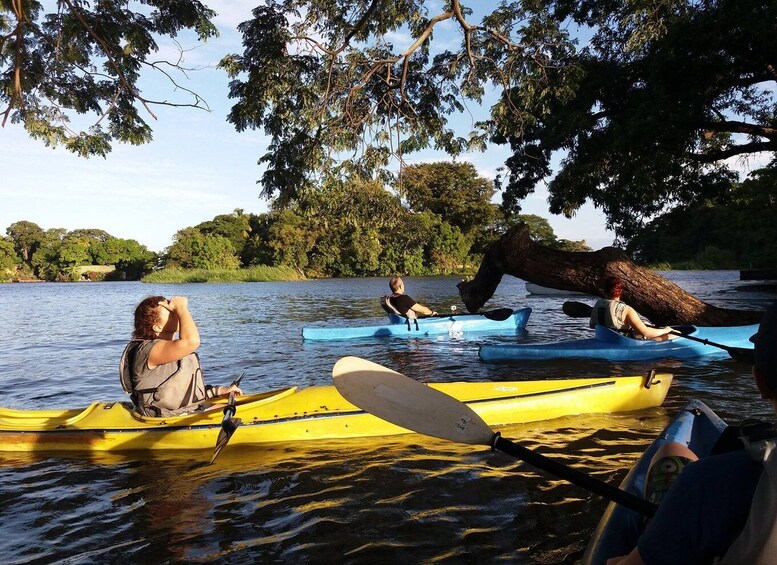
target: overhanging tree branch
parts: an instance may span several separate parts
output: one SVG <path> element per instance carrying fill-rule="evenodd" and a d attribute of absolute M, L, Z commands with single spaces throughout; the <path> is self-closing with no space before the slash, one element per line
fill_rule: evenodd
<path fill-rule="evenodd" d="M 155 105 L 209 109 L 200 95 L 177 82 L 164 64 L 185 74 L 190 70 L 181 65 L 183 50 L 179 47 L 179 61 L 151 61 L 146 59 L 157 47 L 154 36 L 168 36 L 173 42 L 177 31 L 191 27 L 202 40 L 218 32 L 209 19 L 216 15 L 198 0 L 179 0 L 175 3 L 159 3 L 150 14 L 133 12 L 132 4 L 141 4 L 143 0 L 128 0 L 120 6 L 109 2 L 86 3 L 73 0 L 61 0 L 49 14 L 39 3 L 25 0 L 10 0 L 0 7 L 0 12 L 11 33 L 0 37 L 0 99 L 4 104 L 2 111 L 2 126 L 11 117 L 22 123 L 31 136 L 49 145 L 63 144 L 68 149 L 83 156 L 104 155 L 111 150 L 111 140 L 117 140 L 137 144 L 151 141 L 151 128 L 138 116 L 137 107 L 144 107 L 151 117 L 158 119 L 150 106 Z M 156 100 L 142 95 L 136 85 L 144 66 L 164 75 L 176 91 L 193 96 L 194 102 Z M 83 132 L 69 128 L 70 114 L 96 114 L 96 121 Z M 110 127 L 104 128 L 101 123 L 107 114 L 111 116 Z"/>
<path fill-rule="evenodd" d="M 692 153 L 687 155 L 688 158 L 699 163 L 713 163 L 740 155 L 769 151 L 777 151 L 777 142 L 758 142 L 734 146 L 723 150 L 709 151 L 702 154 L 698 153 Z"/>
<path fill-rule="evenodd" d="M 723 121 L 709 122 L 702 126 L 710 131 L 717 132 L 722 132 L 741 133 L 756 136 L 765 137 L 771 139 L 777 139 L 777 128 L 764 125 L 754 124 L 740 121 L 724 120 Z"/>

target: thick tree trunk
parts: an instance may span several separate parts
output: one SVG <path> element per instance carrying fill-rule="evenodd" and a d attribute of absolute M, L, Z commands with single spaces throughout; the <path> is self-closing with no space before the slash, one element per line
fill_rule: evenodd
<path fill-rule="evenodd" d="M 508 274 L 538 285 L 601 296 L 600 281 L 607 275 L 618 276 L 623 282 L 623 300 L 656 325 L 689 324 L 708 326 L 743 325 L 760 322 L 761 312 L 719 308 L 705 303 L 651 270 L 634 264 L 620 249 L 609 247 L 593 252 L 568 252 L 551 249 L 531 241 L 526 225 L 519 225 L 512 228 L 489 248 L 474 279 L 457 284 L 466 309 L 473 312 L 479 310 L 493 295 L 504 274 Z"/>

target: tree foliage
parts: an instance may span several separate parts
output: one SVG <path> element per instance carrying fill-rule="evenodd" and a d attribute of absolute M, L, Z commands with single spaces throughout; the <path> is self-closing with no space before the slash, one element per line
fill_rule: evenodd
<path fill-rule="evenodd" d="M 230 241 L 235 252 L 238 256 L 242 256 L 243 252 L 251 233 L 252 229 L 249 222 L 248 216 L 244 214 L 242 210 L 237 209 L 231 214 L 227 214 L 217 215 L 214 219 L 195 226 L 197 230 L 205 234 L 218 235 L 223 237 Z"/>
<path fill-rule="evenodd" d="M 428 211 L 435 214 L 448 223 L 459 227 L 464 234 L 469 234 L 481 227 L 491 225 L 499 216 L 498 207 L 490 202 L 496 191 L 493 182 L 478 175 L 477 171 L 471 163 L 435 162 L 404 166 L 396 189 L 406 200 L 410 208 L 419 212 Z"/>
<path fill-rule="evenodd" d="M 655 4 L 643 2 L 593 4 L 578 2 L 554 2 L 554 20 L 570 19 L 593 32 L 591 43 L 575 55 L 551 83 L 569 85 L 569 92 L 561 96 L 539 96 L 517 89 L 515 102 L 523 111 L 506 119 L 500 138 L 510 143 L 515 152 L 508 162 L 510 173 L 505 203 L 514 205 L 549 175 L 551 155 L 557 150 L 567 151 L 560 173 L 549 181 L 551 212 L 571 214 L 588 199 L 604 210 L 610 224 L 620 236 L 634 235 L 645 221 L 668 208 L 722 197 L 736 177 L 727 158 L 762 153 L 772 157 L 777 149 L 777 115 L 773 89 L 777 81 L 775 38 L 777 31 L 777 6 L 774 2 L 702 1 L 674 1 Z"/>
<path fill-rule="evenodd" d="M 11 280 L 14 271 L 19 259 L 15 251 L 13 242 L 8 238 L 0 237 L 0 282 L 6 282 Z"/>
<path fill-rule="evenodd" d="M 246 214 L 239 210 L 179 231 L 174 244 L 166 251 L 166 265 L 190 268 L 202 267 L 218 253 L 208 250 L 218 240 L 228 243 L 225 236 L 232 234 L 244 246 L 239 260 L 242 267 L 261 265 L 290 267 L 309 276 L 385 276 L 394 274 L 429 275 L 458 273 L 469 270 L 480 260 L 480 250 L 502 235 L 508 226 L 524 218 L 533 224 L 533 230 L 544 244 L 558 249 L 562 246 L 547 221 L 537 216 L 514 217 L 507 221 L 497 214 L 496 206 L 489 203 L 493 184 L 477 174 L 473 166 L 453 163 L 436 163 L 432 166 L 418 165 L 411 170 L 412 181 L 407 186 L 405 203 L 378 181 L 329 179 L 320 186 L 311 187 L 299 192 L 294 202 L 261 215 Z M 225 245 L 220 248 L 233 261 L 234 249 Z M 220 225 L 220 235 L 216 235 L 215 225 Z M 580 250 L 585 242 L 574 242 Z"/>
<path fill-rule="evenodd" d="M 151 129 L 141 116 L 140 107 L 155 118 L 151 107 L 158 104 L 203 107 L 204 103 L 198 95 L 175 82 L 175 71 L 185 71 L 178 62 L 151 59 L 158 49 L 157 39 L 162 36 L 174 37 L 183 30 L 191 29 L 203 40 L 216 34 L 216 29 L 210 20 L 216 14 L 197 0 L 131 0 L 127 2 L 89 2 L 85 0 L 61 0 L 56 3 L 56 10 L 44 11 L 44 3 L 33 0 L 0 0 L 0 122 L 4 127 L 8 121 L 22 124 L 30 136 L 48 145 L 61 145 L 82 156 L 107 155 L 113 141 L 141 144 L 152 140 Z M 156 100 L 143 95 L 138 84 L 144 70 L 153 71 L 171 81 L 171 91 L 190 95 L 189 101 L 170 102 L 168 96 Z M 94 116 L 94 123 L 81 125 L 83 114 Z"/>
<path fill-rule="evenodd" d="M 137 280 L 154 269 L 158 256 L 136 241 L 116 238 L 103 230 L 95 229 L 78 229 L 70 231 L 60 228 L 44 230 L 34 223 L 27 221 L 20 221 L 12 224 L 5 230 L 8 236 L 3 242 L 11 245 L 14 253 L 14 263 L 19 279 L 35 278 L 52 281 L 59 280 L 74 280 L 76 267 L 91 265 L 107 266 L 114 265 L 118 274 L 129 279 Z"/>
<path fill-rule="evenodd" d="M 636 234 L 642 225 L 669 208 L 723 199 L 736 177 L 731 157 L 755 157 L 777 168 L 777 105 L 774 94 L 777 81 L 777 4 L 770 0 L 666 0 L 604 1 L 564 0 L 500 2 L 490 12 L 452 0 L 442 5 L 420 0 L 268 0 L 253 10 L 252 18 L 241 24 L 244 52 L 226 56 L 219 65 L 230 75 L 230 95 L 235 102 L 227 118 L 237 129 L 260 128 L 271 138 L 263 163 L 262 193 L 283 208 L 331 177 L 343 182 L 357 178 L 389 180 L 389 160 L 431 147 L 454 155 L 492 143 L 511 146 L 503 194 L 504 212 L 517 214 L 524 198 L 547 182 L 551 212 L 571 216 L 587 201 L 604 210 L 610 227 L 626 240 Z M 36 0 L 0 0 L 0 117 L 22 123 L 30 135 L 50 145 L 61 144 L 81 155 L 106 155 L 114 141 L 141 143 L 151 140 L 151 131 L 138 110 L 156 104 L 188 104 L 147 99 L 137 87 L 143 72 L 182 70 L 176 62 L 153 62 L 158 40 L 190 29 L 204 40 L 216 32 L 211 20 L 215 13 L 197 0 L 133 0 L 123 3 L 62 0 L 49 12 Z M 482 101 L 495 86 L 499 95 L 486 117 L 462 133 L 453 126 L 453 118 Z M 434 43 L 444 25 L 462 38 L 458 45 Z M 97 118 L 88 128 L 72 123 L 83 114 Z M 223 234 L 242 255 L 237 238 Z M 203 103 L 190 91 L 192 107 Z M 174 92 L 188 92 L 173 82 Z"/>
<path fill-rule="evenodd" d="M 228 239 L 220 235 L 204 233 L 196 228 L 186 228 L 175 233 L 173 244 L 166 251 L 166 266 L 188 269 L 237 269 L 240 265 L 239 259 L 236 255 L 234 247 Z"/>
<path fill-rule="evenodd" d="M 423 1 L 274 0 L 254 10 L 252 19 L 240 25 L 246 51 L 225 58 L 221 64 L 233 78 L 229 95 L 237 100 L 228 118 L 239 129 L 262 128 L 272 141 L 264 157 L 263 194 L 291 201 L 310 184 L 311 172 L 378 174 L 391 157 L 431 146 L 454 154 L 492 142 L 511 146 L 503 204 L 507 212 L 519 212 L 521 200 L 547 181 L 552 212 L 571 216 L 588 200 L 604 210 L 610 227 L 623 237 L 633 235 L 645 221 L 673 205 L 720 197 L 736 177 L 727 158 L 764 153 L 770 157 L 777 149 L 777 115 L 773 91 L 777 78 L 777 4 L 771 1 L 711 0 L 671 0 L 664 2 L 633 2 L 562 0 L 502 3 L 479 20 L 457 0 L 445 4 L 441 11 L 430 13 Z M 458 134 L 447 121 L 469 102 L 479 103 L 490 84 L 501 88 L 501 96 L 491 109 L 490 118 L 478 123 L 466 137 Z M 463 40 L 456 48 L 434 51 L 433 34 L 444 22 L 457 27 Z M 565 156 L 557 175 L 550 164 L 559 151 Z M 406 33 L 411 37 L 397 45 L 385 38 Z M 335 158 L 349 151 L 355 156 L 343 163 Z M 570 29 L 591 40 L 579 44 Z"/>
<path fill-rule="evenodd" d="M 774 227 L 774 210 L 777 205 L 777 195 L 774 190 L 777 183 L 777 170 L 768 170 L 732 187 L 725 195 L 722 203 L 706 202 L 677 207 L 650 222 L 643 231 L 628 242 L 627 251 L 640 261 L 649 264 L 669 264 L 674 268 L 729 269 L 770 268 L 777 264 L 777 239 Z"/>
<path fill-rule="evenodd" d="M 24 262 L 29 262 L 32 256 L 44 239 L 44 230 L 35 223 L 27 221 L 20 221 L 12 224 L 6 229 L 6 233 L 10 238 L 13 243 L 15 251 L 19 254 Z"/>
<path fill-rule="evenodd" d="M 435 163 L 428 167 L 421 163 L 411 168 L 404 202 L 380 181 L 330 179 L 321 185 L 302 191 L 293 203 L 264 214 L 248 214 L 239 209 L 178 231 L 172 243 L 160 258 L 135 241 L 116 238 L 103 230 L 91 229 L 64 230 L 60 228 L 44 230 L 32 222 L 16 222 L 7 229 L 7 244 L 13 252 L 13 261 L 33 275 L 45 280 L 73 280 L 85 265 L 115 265 L 125 278 L 136 280 L 151 272 L 156 265 L 179 269 L 232 270 L 262 266 L 287 267 L 307 276 L 341 276 L 436 275 L 468 272 L 480 261 L 482 251 L 519 221 L 528 224 L 533 239 L 553 248 L 564 248 L 564 242 L 557 239 L 546 219 L 532 215 L 503 217 L 488 200 L 492 194 L 492 182 L 478 175 L 473 166 L 453 163 Z M 32 251 L 29 260 L 23 261 L 21 250 Z M 585 242 L 566 242 L 584 250 Z"/>

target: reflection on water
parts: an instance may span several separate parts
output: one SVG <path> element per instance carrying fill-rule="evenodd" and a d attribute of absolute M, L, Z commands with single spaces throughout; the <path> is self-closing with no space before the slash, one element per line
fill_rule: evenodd
<path fill-rule="evenodd" d="M 459 445 L 419 436 L 306 443 L 224 451 L 212 467 L 199 467 L 196 454 L 166 454 L 158 459 L 141 461 L 105 454 L 59 457 L 12 454 L 0 457 L 0 491 L 18 493 L 3 509 L 26 535 L 0 541 L 3 555 L 17 554 L 19 562 L 67 557 L 90 560 L 208 561 L 219 556 L 249 562 L 254 558 L 315 561 L 376 562 L 434 560 L 477 554 L 483 560 L 507 558 L 532 562 L 556 562 L 559 552 L 580 553 L 593 515 L 605 506 L 577 488 L 541 474 L 525 464 L 483 447 Z M 504 436 L 572 465 L 587 468 L 603 480 L 618 480 L 630 459 L 614 450 L 623 442 L 644 444 L 645 434 L 632 430 L 633 417 L 595 416 L 500 428 Z M 667 421 L 664 409 L 643 412 L 640 421 L 651 430 Z M 557 520 L 560 511 L 568 521 Z M 43 548 L 39 540 L 50 540 Z"/>
<path fill-rule="evenodd" d="M 557 480 L 499 452 L 409 434 L 397 437 L 271 445 L 253 449 L 227 447 L 212 466 L 201 466 L 211 453 L 158 453 L 128 456 L 0 453 L 0 552 L 4 563 L 53 562 L 208 562 L 227 558 L 232 562 L 467 562 L 570 563 L 578 559 L 607 502 L 573 485 Z M 554 361 L 498 365 L 482 364 L 476 356 L 479 344 L 517 341 L 545 341 L 589 336 L 585 321 L 568 319 L 560 312 L 564 297 L 527 296 L 522 282 L 507 278 L 487 308 L 528 306 L 534 309 L 525 332 L 433 338 L 359 340 L 340 343 L 303 343 L 302 326 L 383 323 L 377 298 L 388 290 L 384 279 L 212 285 L 74 284 L 0 285 L 0 308 L 6 322 L 0 330 L 0 405 L 21 408 L 86 405 L 93 400 L 123 399 L 115 365 L 131 329 L 131 312 L 138 301 L 149 294 L 186 294 L 202 334 L 201 354 L 208 382 L 227 382 L 244 370 L 247 390 L 330 384 L 332 364 L 343 355 L 358 355 L 386 365 L 421 381 L 510 380 L 644 374 L 653 369 L 677 375 L 664 407 L 634 413 L 577 417 L 501 428 L 502 435 L 616 485 L 642 450 L 689 397 L 703 399 L 727 419 L 769 415 L 768 406 L 758 399 L 748 368 L 725 358 L 611 364 L 604 361 Z M 738 273 L 668 273 L 683 286 L 720 306 L 759 308 L 770 298 L 733 291 Z M 460 304 L 453 278 L 408 279 L 409 294 L 441 311 Z"/>

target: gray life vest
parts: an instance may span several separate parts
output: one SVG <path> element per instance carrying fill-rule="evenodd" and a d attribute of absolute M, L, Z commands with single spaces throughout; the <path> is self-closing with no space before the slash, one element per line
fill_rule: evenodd
<path fill-rule="evenodd" d="M 194 411 L 199 408 L 198 403 L 206 398 L 206 388 L 203 378 L 198 355 L 194 352 L 180 360 L 160 365 L 152 369 L 148 369 L 148 358 L 151 350 L 157 340 L 133 340 L 126 347 L 121 357 L 119 370 L 122 387 L 130 395 L 137 412 L 145 416 L 172 416 Z"/>
<path fill-rule="evenodd" d="M 625 316 L 626 304 L 617 300 L 603 299 L 599 299 L 595 304 L 593 308 L 589 323 L 590 328 L 594 328 L 598 325 L 602 325 L 617 331 L 623 330 L 626 326 Z"/>
<path fill-rule="evenodd" d="M 774 565 L 777 560 L 777 438 L 771 438 L 749 443 L 744 437 L 746 453 L 754 460 L 763 464 L 763 470 L 753 497 L 749 515 L 743 530 L 722 558 L 714 562 L 720 565 Z"/>

